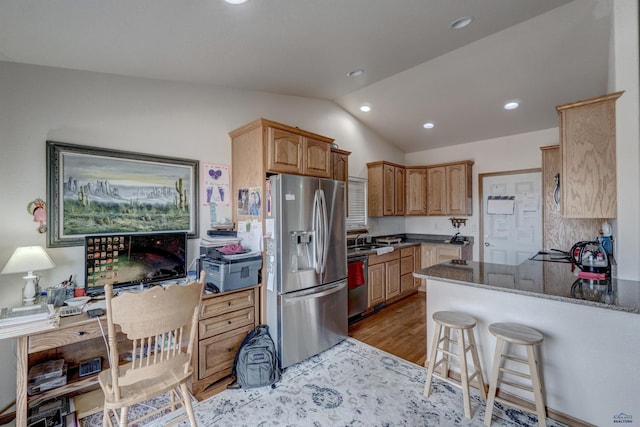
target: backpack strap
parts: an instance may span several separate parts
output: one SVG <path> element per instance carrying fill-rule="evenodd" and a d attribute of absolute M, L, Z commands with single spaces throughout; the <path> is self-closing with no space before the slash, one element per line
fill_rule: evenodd
<path fill-rule="evenodd" d="M 231 375 L 236 376 L 237 374 L 236 368 L 238 364 L 238 358 L 240 354 L 240 349 L 254 337 L 258 334 L 258 328 L 261 326 L 259 325 L 253 329 L 249 331 L 240 344 L 236 353 L 233 357 L 233 363 L 231 366 Z"/>

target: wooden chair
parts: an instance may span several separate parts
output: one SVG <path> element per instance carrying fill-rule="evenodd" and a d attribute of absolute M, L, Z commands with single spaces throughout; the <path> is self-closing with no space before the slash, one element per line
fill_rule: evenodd
<path fill-rule="evenodd" d="M 180 403 L 185 409 L 192 427 L 196 425 L 187 384 L 192 376 L 192 353 L 198 326 L 199 310 L 205 275 L 203 271 L 199 280 L 183 285 L 172 284 L 164 288 L 157 286 L 140 293 L 126 292 L 116 297 L 112 297 L 112 285 L 105 286 L 110 368 L 99 374 L 99 383 L 105 396 L 103 425 L 113 426 L 110 414 L 114 414 L 120 426 L 128 426 L 129 407 L 170 391 L 172 402 L 130 422 L 142 420 L 168 409 L 175 410 Z M 116 324 L 128 339 L 118 342 Z M 120 358 L 129 359 L 129 363 L 118 366 Z"/>

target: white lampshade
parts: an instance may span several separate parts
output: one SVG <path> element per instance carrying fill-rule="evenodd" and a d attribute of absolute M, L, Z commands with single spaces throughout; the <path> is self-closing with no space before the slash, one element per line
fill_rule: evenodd
<path fill-rule="evenodd" d="M 33 273 L 35 271 L 49 269 L 56 267 L 54 263 L 49 256 L 41 246 L 31 246 L 27 247 L 20 247 L 16 249 L 9 260 L 0 273 L 1 274 L 7 274 L 27 272 L 27 276 L 23 276 L 26 281 L 24 295 L 25 302 L 29 303 L 33 302 L 35 294 L 35 289 L 33 281 L 36 277 Z"/>

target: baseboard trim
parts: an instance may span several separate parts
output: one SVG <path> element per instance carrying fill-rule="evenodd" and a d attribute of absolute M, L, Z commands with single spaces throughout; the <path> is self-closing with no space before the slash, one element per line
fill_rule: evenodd
<path fill-rule="evenodd" d="M 597 426 L 571 416 L 551 408 L 545 405 L 547 416 L 547 418 L 552 419 L 561 423 L 565 424 L 570 427 L 597 427 Z M 531 412 L 535 413 L 535 406 L 534 402 L 528 400 L 504 391 L 498 388 L 496 394 L 499 397 L 507 401 L 517 404 L 526 408 L 530 408 Z M 449 370 L 449 376 L 459 382 L 461 380 L 460 373 L 455 371 Z M 477 389 L 476 384 L 472 383 L 471 386 Z M 425 362 L 425 367 L 428 367 L 428 361 Z M 488 385 L 486 385 L 487 391 L 488 393 Z"/>

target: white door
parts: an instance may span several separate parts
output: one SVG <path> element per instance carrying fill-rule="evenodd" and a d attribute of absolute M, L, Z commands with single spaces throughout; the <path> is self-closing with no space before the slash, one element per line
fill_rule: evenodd
<path fill-rule="evenodd" d="M 541 172 L 508 174 L 482 176 L 483 255 L 482 262 L 515 265 L 519 264 L 539 251 L 542 247 L 542 221 Z"/>

